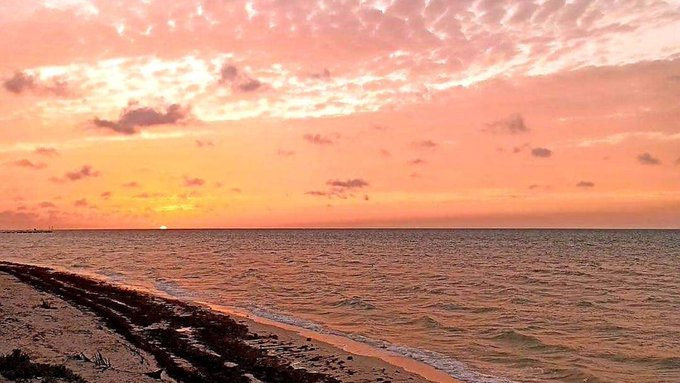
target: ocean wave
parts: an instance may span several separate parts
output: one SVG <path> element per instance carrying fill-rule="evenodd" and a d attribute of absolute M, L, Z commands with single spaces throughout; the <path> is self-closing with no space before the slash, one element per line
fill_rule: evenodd
<path fill-rule="evenodd" d="M 183 288 L 177 283 L 170 280 L 161 279 L 154 281 L 154 287 L 158 290 L 173 297 L 178 298 L 190 298 L 195 297 L 195 293 Z"/>
<path fill-rule="evenodd" d="M 570 347 L 563 345 L 548 344 L 536 337 L 531 335 L 527 335 L 514 330 L 507 330 L 491 338 L 509 344 L 515 347 L 522 347 L 530 349 L 543 350 L 572 351 Z"/>
<path fill-rule="evenodd" d="M 414 326 L 418 328 L 422 328 L 430 330 L 444 330 L 448 332 L 458 332 L 463 331 L 459 328 L 445 325 L 438 320 L 428 315 L 423 315 L 417 318 L 403 322 L 397 323 L 401 326 Z"/>
<path fill-rule="evenodd" d="M 321 334 L 325 334 L 342 337 L 371 346 L 377 349 L 384 350 L 397 355 L 421 362 L 445 373 L 456 379 L 470 383 L 515 383 L 510 380 L 477 372 L 470 369 L 465 363 L 434 351 L 395 344 L 355 334 L 350 334 L 330 329 L 311 321 L 276 312 L 268 308 L 252 305 L 243 306 L 247 311 L 256 316 L 277 322 L 312 331 Z M 421 318 L 424 322 L 441 324 L 432 319 Z"/>
<path fill-rule="evenodd" d="M 337 302 L 334 306 L 337 307 L 348 307 L 356 309 L 367 310 L 372 310 L 376 309 L 376 306 L 370 303 L 363 300 L 357 296 L 353 296 L 355 297 L 343 299 Z"/>
<path fill-rule="evenodd" d="M 462 305 L 455 303 L 439 303 L 428 306 L 434 308 L 438 308 L 442 310 L 454 312 L 486 313 L 500 310 L 498 307 L 489 307 L 485 306 L 471 307 Z"/>
<path fill-rule="evenodd" d="M 109 270 L 100 269 L 93 272 L 97 275 L 104 277 L 105 280 L 112 283 L 122 283 L 126 281 L 127 280 L 127 276 L 125 274 Z"/>

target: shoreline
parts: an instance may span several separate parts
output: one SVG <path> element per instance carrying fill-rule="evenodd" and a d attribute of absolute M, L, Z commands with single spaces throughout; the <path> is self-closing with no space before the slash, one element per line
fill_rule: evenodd
<path fill-rule="evenodd" d="M 420 362 L 396 355 L 383 354 L 367 345 L 345 339 L 332 339 L 332 335 L 321 334 L 201 302 L 194 304 L 133 289 L 116 286 L 84 276 L 37 266 L 0 262 L 0 282 L 7 286 L 13 279 L 34 290 L 60 300 L 81 313 L 88 314 L 140 352 L 148 353 L 169 376 L 177 381 L 220 381 L 228 377 L 236 382 L 366 382 L 459 383 L 459 381 L 442 372 Z M 4 346 L 0 353 L 9 353 L 12 347 Z M 3 344 L 8 344 L 8 340 L 1 338 Z M 0 315 L 5 310 L 0 305 Z"/>

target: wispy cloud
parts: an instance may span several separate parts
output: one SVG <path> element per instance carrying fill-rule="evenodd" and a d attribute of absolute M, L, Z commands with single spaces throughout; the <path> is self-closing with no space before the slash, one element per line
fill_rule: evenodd
<path fill-rule="evenodd" d="M 164 111 L 146 107 L 140 107 L 135 104 L 131 104 L 123 111 L 117 120 L 110 120 L 95 118 L 92 122 L 95 127 L 108 129 L 118 133 L 129 135 L 135 134 L 139 132 L 139 128 L 160 125 L 173 125 L 185 121 L 189 115 L 189 109 L 177 104 L 169 105 Z"/>
<path fill-rule="evenodd" d="M 332 198 L 346 199 L 355 197 L 354 191 L 368 187 L 369 183 L 362 178 L 342 179 L 332 179 L 325 182 L 329 189 L 323 190 L 315 190 L 306 192 L 307 195 Z"/>
<path fill-rule="evenodd" d="M 327 181 L 327 185 L 334 187 L 349 189 L 366 187 L 369 184 L 365 180 L 358 178 L 354 179 L 340 180 L 331 180 Z"/>
<path fill-rule="evenodd" d="M 499 134 L 515 134 L 524 133 L 529 131 L 529 129 L 525 123 L 524 118 L 519 114 L 514 114 L 504 119 L 495 121 L 487 124 L 483 130 L 489 132 Z"/>
<path fill-rule="evenodd" d="M 97 177 L 100 176 L 100 172 L 95 170 L 89 165 L 84 165 L 79 169 L 69 172 L 65 173 L 65 175 L 61 178 L 53 177 L 49 179 L 54 182 L 75 181 L 81 180 L 87 178 Z"/>
<path fill-rule="evenodd" d="M 224 64 L 220 71 L 220 83 L 231 85 L 232 89 L 243 92 L 254 92 L 262 88 L 265 85 L 260 81 L 253 78 L 239 70 L 234 64 Z"/>
<path fill-rule="evenodd" d="M 204 185 L 206 181 L 204 179 L 193 177 L 185 177 L 184 180 L 184 186 L 189 187 L 199 187 Z"/>
<path fill-rule="evenodd" d="M 214 147 L 214 143 L 212 141 L 208 140 L 195 140 L 195 143 L 197 147 L 201 148 Z"/>
<path fill-rule="evenodd" d="M 623 132 L 597 138 L 591 138 L 583 139 L 577 143 L 577 146 L 582 147 L 588 147 L 596 145 L 616 145 L 630 139 L 640 139 L 660 141 L 671 141 L 680 140 L 680 133 L 668 133 L 657 131 L 646 132 L 642 131 L 634 131 L 632 132 Z"/>
<path fill-rule="evenodd" d="M 68 93 L 68 86 L 65 81 L 57 78 L 53 78 L 49 81 L 42 81 L 34 75 L 20 71 L 16 71 L 12 77 L 5 79 L 2 83 L 5 90 L 11 93 L 19 95 L 28 92 L 32 92 L 42 94 L 47 94 L 61 96 L 66 96 Z"/>
<path fill-rule="evenodd" d="M 295 155 L 295 151 L 282 149 L 278 149 L 277 151 L 277 155 L 284 157 L 288 157 L 293 156 Z"/>
<path fill-rule="evenodd" d="M 59 154 L 58 150 L 54 148 L 44 147 L 37 147 L 34 151 L 35 154 L 43 156 L 55 156 L 59 155 Z"/>
<path fill-rule="evenodd" d="M 533 156 L 543 158 L 547 158 L 552 156 L 552 151 L 549 149 L 540 147 L 536 147 L 531 150 L 532 157 Z"/>
<path fill-rule="evenodd" d="M 646 165 L 660 165 L 661 161 L 657 158 L 653 156 L 650 153 L 647 152 L 640 154 L 637 158 L 640 163 Z"/>
<path fill-rule="evenodd" d="M 33 162 L 27 159 L 22 159 L 14 162 L 12 164 L 19 167 L 27 168 L 37 170 L 43 169 L 47 167 L 47 164 L 43 162 Z"/>
<path fill-rule="evenodd" d="M 104 136 L 98 135 L 66 140 L 59 142 L 21 142 L 5 145 L 0 144 L 0 153 L 25 152 L 34 152 L 41 147 L 49 147 L 55 151 L 54 155 L 58 155 L 62 151 L 98 145 L 105 143 L 109 143 L 135 141 L 149 141 L 179 139 L 190 137 L 199 137 L 214 134 L 215 130 L 210 129 L 192 130 L 178 130 L 161 132 L 141 131 L 137 134 L 131 135 L 110 135 Z"/>
<path fill-rule="evenodd" d="M 438 144 L 432 140 L 428 139 L 427 140 L 415 141 L 413 145 L 420 148 L 431 149 L 438 147 Z"/>
<path fill-rule="evenodd" d="M 577 183 L 576 186 L 580 188 L 593 188 L 595 185 L 596 184 L 590 181 L 581 181 Z"/>
<path fill-rule="evenodd" d="M 310 143 L 318 145 L 330 145 L 334 143 L 334 142 L 330 137 L 319 135 L 321 134 L 305 134 L 303 137 L 304 140 Z"/>

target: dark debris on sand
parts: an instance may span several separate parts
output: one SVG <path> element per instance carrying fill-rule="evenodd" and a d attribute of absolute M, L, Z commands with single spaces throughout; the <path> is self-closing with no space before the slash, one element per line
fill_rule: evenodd
<path fill-rule="evenodd" d="M 81 383 L 87 383 L 84 379 L 63 365 L 57 365 L 32 362 L 29 356 L 19 349 L 15 349 L 13 352 L 5 355 L 0 355 L 0 375 L 9 380 L 22 382 L 37 379 L 45 383 L 58 382 Z"/>
<path fill-rule="evenodd" d="M 259 338 L 257 334 L 249 333 L 247 326 L 238 323 L 228 316 L 176 300 L 157 297 L 140 292 L 113 286 L 105 283 L 40 267 L 0 262 L 0 271 L 13 275 L 23 282 L 48 293 L 54 294 L 71 303 L 96 314 L 106 326 L 126 338 L 130 343 L 154 356 L 158 363 L 170 377 L 180 382 L 219 382 L 250 383 L 256 379 L 268 383 L 341 383 L 337 378 L 293 367 L 288 363 L 248 343 Z"/>

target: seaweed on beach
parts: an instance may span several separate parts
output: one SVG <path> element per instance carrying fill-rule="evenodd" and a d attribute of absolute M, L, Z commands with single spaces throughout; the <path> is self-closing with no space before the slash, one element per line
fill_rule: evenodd
<path fill-rule="evenodd" d="M 15 349 L 11 353 L 4 355 L 0 355 L 0 375 L 11 381 L 17 381 L 21 382 L 33 379 L 40 379 L 44 382 L 48 383 L 57 382 L 85 383 L 87 381 L 63 365 L 56 365 L 32 362 L 29 356 L 19 349 Z"/>
<path fill-rule="evenodd" d="M 57 295 L 65 300 L 97 315 L 106 326 L 126 338 L 130 343 L 154 356 L 157 362 L 169 376 L 180 382 L 221 382 L 250 383 L 252 377 L 268 383 L 294 382 L 299 383 L 341 383 L 337 379 L 327 375 L 297 368 L 257 347 L 249 345 L 246 340 L 257 339 L 260 335 L 249 333 L 248 327 L 223 314 L 176 300 L 158 297 L 71 274 L 59 272 L 40 267 L 0 262 L 0 271 L 11 274 L 20 280 L 40 290 Z"/>

